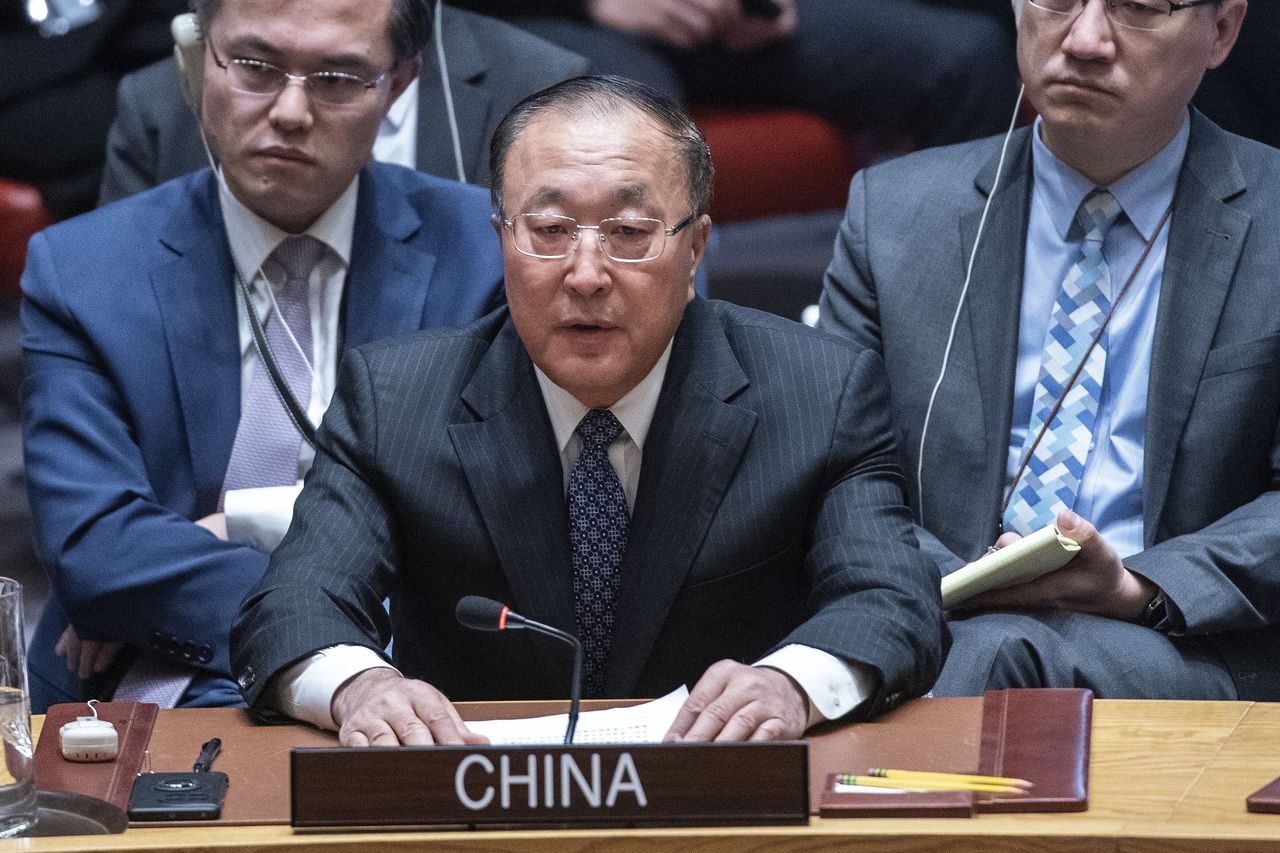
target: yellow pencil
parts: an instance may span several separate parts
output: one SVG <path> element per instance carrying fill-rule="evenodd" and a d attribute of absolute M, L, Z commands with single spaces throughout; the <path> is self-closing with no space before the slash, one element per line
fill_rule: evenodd
<path fill-rule="evenodd" d="M 868 771 L 868 775 L 889 779 L 931 779 L 943 781 L 968 782 L 972 783 L 1013 786 L 1029 788 L 1034 787 L 1034 783 L 1023 779 L 966 774 L 960 774 L 924 771 L 898 770 L 882 768 L 873 768 Z"/>
<path fill-rule="evenodd" d="M 968 791 L 982 793 L 996 793 L 1027 794 L 1026 789 L 1015 786 L 917 779 L 905 780 L 894 780 L 871 776 L 842 775 L 837 779 L 841 784 L 905 790 L 915 792 L 942 791 Z"/>

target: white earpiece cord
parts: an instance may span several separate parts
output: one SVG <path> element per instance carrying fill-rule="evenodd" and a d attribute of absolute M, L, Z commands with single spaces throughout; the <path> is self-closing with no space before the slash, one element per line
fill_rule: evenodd
<path fill-rule="evenodd" d="M 923 482 L 923 468 L 926 443 L 931 416 L 939 390 L 945 378 L 958 324 L 970 285 L 976 257 L 981 243 L 988 214 L 994 198 L 1000 188 L 1000 184 L 1013 131 L 1015 130 L 1026 86 L 1020 88 L 1009 126 L 1004 139 L 994 181 L 983 208 L 974 242 L 967 265 L 965 278 L 951 323 L 939 375 L 932 388 L 923 423 L 919 445 L 916 476 L 917 495 L 920 525 L 925 526 Z"/>

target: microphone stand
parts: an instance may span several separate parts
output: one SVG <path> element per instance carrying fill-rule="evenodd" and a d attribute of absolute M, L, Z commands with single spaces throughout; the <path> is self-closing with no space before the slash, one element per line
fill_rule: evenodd
<path fill-rule="evenodd" d="M 564 743 L 572 746 L 579 715 L 581 692 L 581 674 L 584 654 L 582 644 L 578 638 L 557 628 L 508 612 L 506 628 L 524 628 L 562 640 L 572 645 L 574 649 L 573 668 L 571 682 L 570 705 Z"/>
<path fill-rule="evenodd" d="M 570 694 L 570 706 L 564 744 L 572 746 L 579 715 L 581 692 L 581 677 L 584 652 L 582 644 L 577 637 L 561 630 L 513 612 L 501 602 L 481 596 L 468 595 L 462 598 L 456 606 L 456 617 L 461 625 L 474 630 L 490 632 L 499 632 L 510 629 L 528 629 L 570 644 L 574 650 L 574 655 Z"/>

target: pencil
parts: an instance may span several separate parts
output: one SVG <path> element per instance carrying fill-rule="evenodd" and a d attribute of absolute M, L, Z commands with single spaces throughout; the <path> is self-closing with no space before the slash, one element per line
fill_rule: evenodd
<path fill-rule="evenodd" d="M 868 775 L 889 779 L 931 779 L 939 781 L 967 782 L 972 783 L 1012 786 L 1028 788 L 1034 787 L 1034 783 L 1023 779 L 966 774 L 959 774 L 923 771 L 898 770 L 882 768 L 873 768 L 868 771 Z"/>
<path fill-rule="evenodd" d="M 871 776 L 843 775 L 837 778 L 841 784 L 905 790 L 915 792 L 942 791 L 968 791 L 982 793 L 1009 793 L 1026 794 L 1026 789 L 1017 786 L 917 779 L 905 780 L 894 780 Z"/>

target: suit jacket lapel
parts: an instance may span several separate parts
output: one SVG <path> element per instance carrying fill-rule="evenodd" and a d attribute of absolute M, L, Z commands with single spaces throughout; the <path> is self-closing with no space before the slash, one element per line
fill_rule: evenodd
<path fill-rule="evenodd" d="M 1148 392 L 1144 455 L 1144 543 L 1153 545 L 1165 503 L 1177 447 L 1185 428 L 1200 377 L 1252 218 L 1228 203 L 1247 189 L 1243 175 L 1222 131 L 1194 110 L 1187 154 L 1178 179 L 1157 315 Z"/>
<path fill-rule="evenodd" d="M 981 404 L 978 424 L 990 446 L 1000 450 L 983 454 L 986 467 L 979 499 L 989 504 L 980 511 L 966 516 L 981 520 L 984 529 L 973 534 L 984 538 L 999 510 L 999 502 L 1004 484 L 1005 461 L 1011 425 L 1013 387 L 1018 347 L 1019 314 L 1024 274 L 1025 247 L 1032 179 L 1029 129 L 1016 132 L 998 189 L 993 189 L 999 157 L 991 159 L 976 178 L 976 186 L 984 198 L 994 192 L 971 275 L 966 311 Z M 979 231 L 982 208 L 963 214 L 960 224 L 961 282 Z M 944 468 L 955 462 L 942 442 L 926 448 L 925 470 Z M 940 495 L 932 509 L 933 519 L 955 500 L 953 495 Z M 963 482 L 969 480 L 941 477 L 939 482 Z"/>
<path fill-rule="evenodd" d="M 474 34 L 463 17 L 445 10 L 440 21 L 442 39 L 446 45 L 450 86 L 455 116 L 467 118 L 458 122 L 459 141 L 466 175 L 473 176 L 479 174 L 480 167 L 488 155 L 488 139 L 485 130 L 489 125 L 489 114 L 492 109 L 492 97 L 479 85 L 488 69 L 482 48 L 477 44 Z M 417 165 L 420 169 L 456 180 L 451 131 L 437 54 L 433 43 L 427 50 L 419 85 Z"/>
<path fill-rule="evenodd" d="M 422 226 L 421 219 L 405 197 L 380 176 L 379 167 L 370 167 L 361 172 L 351 258 L 344 295 L 343 350 L 383 338 L 412 333 L 421 328 L 436 260 L 435 256 L 422 250 L 411 240 Z"/>
<path fill-rule="evenodd" d="M 478 420 L 450 425 L 449 434 L 512 593 L 513 610 L 576 635 L 567 511 L 559 452 L 532 365 L 509 319 L 498 333 L 461 397 Z M 566 669 L 562 650 L 535 643 L 549 672 L 558 673 Z"/>
<path fill-rule="evenodd" d="M 625 696 L 632 692 L 670 608 L 697 554 L 740 460 L 756 422 L 756 412 L 726 402 L 749 384 L 722 330 L 700 299 L 690 303 L 676 337 L 659 401 L 644 448 L 640 482 L 630 527 L 615 611 L 614 636 L 627 638 L 611 646 L 606 683 L 606 695 Z"/>
<path fill-rule="evenodd" d="M 161 313 L 195 480 L 197 513 L 209 513 L 216 507 L 240 414 L 240 352 L 231 256 L 212 174 L 206 171 L 191 179 L 191 205 L 175 208 L 159 240 L 158 255 L 151 268 L 151 284 Z"/>

